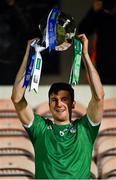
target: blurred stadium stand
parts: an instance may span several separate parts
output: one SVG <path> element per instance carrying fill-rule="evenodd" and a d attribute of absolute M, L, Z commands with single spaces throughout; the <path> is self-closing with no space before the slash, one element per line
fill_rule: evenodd
<path fill-rule="evenodd" d="M 30 1 L 32 0 L 0 0 L 0 85 L 12 85 L 15 79 L 16 74 L 21 64 L 25 51 L 27 43 L 28 40 L 37 37 L 41 37 L 41 33 L 40 33 L 38 25 L 39 25 L 40 21 L 43 17 L 47 16 L 51 9 L 55 6 L 59 6 L 59 2 L 60 1 L 56 0 L 57 1 L 49 0 L 49 4 L 47 0 L 36 1 L 38 0 L 36 0 Z M 59 54 L 55 52 L 50 53 L 49 57 L 48 54 L 48 50 L 45 50 L 42 54 L 44 61 L 43 60 L 43 65 L 42 72 L 44 72 L 44 74 L 54 75 L 58 73 L 59 73 Z M 55 69 L 53 68 L 55 65 Z"/>
<path fill-rule="evenodd" d="M 12 179 L 12 177 L 15 179 L 23 178 L 26 179 L 32 179 L 34 176 L 34 151 L 31 143 L 26 132 L 19 119 L 18 118 L 13 105 L 10 99 L 6 99 L 4 100 L 0 100 L 0 179 Z"/>
<path fill-rule="evenodd" d="M 1 158 L 0 165 L 0 179 L 5 179 L 12 177 L 17 178 L 32 179 L 34 175 L 34 151 L 31 143 L 26 132 L 17 116 L 11 100 L 7 99 L 1 99 L 0 102 L 0 160 Z M 116 179 L 116 98 L 113 99 L 109 99 L 105 100 L 104 109 L 104 116 L 100 128 L 98 136 L 95 142 L 93 153 L 93 157 L 91 165 L 91 179 L 111 179 L 109 178 Z M 52 117 L 47 102 L 43 102 L 34 108 L 34 111 L 39 114 L 52 120 Z M 80 118 L 86 111 L 86 106 L 76 101 L 76 106 L 72 113 L 73 120 Z"/>

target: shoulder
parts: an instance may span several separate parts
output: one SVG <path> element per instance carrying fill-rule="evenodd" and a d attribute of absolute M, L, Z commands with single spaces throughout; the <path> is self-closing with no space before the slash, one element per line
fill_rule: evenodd
<path fill-rule="evenodd" d="M 93 144 L 98 134 L 99 129 L 100 125 L 100 123 L 93 123 L 87 114 L 86 114 L 83 116 L 78 120 L 77 121 L 76 123 L 78 124 L 78 129 L 80 133 L 85 134 L 86 134 L 89 139 L 91 142 Z"/>
<path fill-rule="evenodd" d="M 53 123 L 48 119 L 44 118 L 44 117 L 39 115 L 39 114 L 34 113 L 34 119 L 32 119 L 32 120 L 27 127 L 27 125 L 24 125 L 25 128 L 31 128 L 33 126 L 39 126 L 50 125 L 48 124 Z"/>
<path fill-rule="evenodd" d="M 100 122 L 98 123 L 94 123 L 87 114 L 84 114 L 81 118 L 74 121 L 74 124 L 77 124 L 75 123 L 84 125 L 89 124 L 94 127 L 97 126 L 101 125 L 100 124 Z"/>

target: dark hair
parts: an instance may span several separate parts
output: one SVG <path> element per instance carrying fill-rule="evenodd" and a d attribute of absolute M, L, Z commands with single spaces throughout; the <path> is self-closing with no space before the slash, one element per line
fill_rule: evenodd
<path fill-rule="evenodd" d="M 50 88 L 48 94 L 49 99 L 50 99 L 50 95 L 53 93 L 56 94 L 59 92 L 57 91 L 64 90 L 65 90 L 69 92 L 71 97 L 71 100 L 74 101 L 74 90 L 70 84 L 63 82 L 56 82 L 58 83 L 53 83 Z"/>

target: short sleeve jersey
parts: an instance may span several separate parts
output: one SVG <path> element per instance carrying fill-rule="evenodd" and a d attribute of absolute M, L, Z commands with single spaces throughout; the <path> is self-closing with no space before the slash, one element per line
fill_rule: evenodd
<path fill-rule="evenodd" d="M 85 115 L 78 120 L 74 121 L 74 123 L 66 125 L 59 125 L 55 124 L 51 121 L 40 116 L 36 114 L 34 116 L 34 120 L 31 126 L 32 127 L 26 128 L 26 129 L 29 135 L 35 150 L 35 179 L 89 179 L 90 177 L 90 170 L 92 155 L 93 145 L 99 129 L 99 125 L 95 126 L 92 126 L 88 119 L 87 115 Z"/>

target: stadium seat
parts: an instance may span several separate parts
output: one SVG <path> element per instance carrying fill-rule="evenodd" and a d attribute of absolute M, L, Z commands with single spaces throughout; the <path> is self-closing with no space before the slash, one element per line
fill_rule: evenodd
<path fill-rule="evenodd" d="M 25 156 L 0 156 L 0 177 L 7 176 L 17 176 L 15 177 L 19 176 L 23 176 L 21 175 L 26 176 L 32 178 L 33 178 L 34 174 L 34 162 L 27 157 Z"/>
<path fill-rule="evenodd" d="M 109 177 L 113 176 L 114 178 L 114 175 L 116 179 L 116 155 L 114 156 L 112 156 L 105 161 L 105 163 L 102 163 L 102 177 L 103 179 L 107 179 Z"/>
<path fill-rule="evenodd" d="M 8 154 L 6 155 L 10 154 L 9 155 L 13 154 L 16 155 L 20 155 L 24 154 L 26 156 L 31 157 L 29 158 L 34 159 L 34 150 L 32 145 L 29 139 L 23 136 L 18 137 L 14 136 L 10 136 L 6 137 L 0 137 L 0 155 L 4 155 Z"/>
<path fill-rule="evenodd" d="M 97 179 L 98 177 L 98 169 L 96 164 L 94 160 L 92 160 L 91 165 L 91 175 L 90 179 Z"/>

